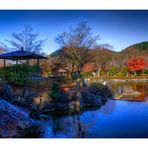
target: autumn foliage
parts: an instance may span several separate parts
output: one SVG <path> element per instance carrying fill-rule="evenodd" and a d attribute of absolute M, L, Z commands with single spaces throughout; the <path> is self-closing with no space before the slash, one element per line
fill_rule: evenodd
<path fill-rule="evenodd" d="M 85 64 L 82 70 L 84 72 L 92 72 L 97 70 L 97 66 L 93 63 L 89 63 Z"/>
<path fill-rule="evenodd" d="M 129 59 L 128 63 L 128 67 L 130 71 L 137 71 L 142 70 L 146 67 L 147 63 L 145 61 L 143 57 L 135 57 L 130 59 Z"/>

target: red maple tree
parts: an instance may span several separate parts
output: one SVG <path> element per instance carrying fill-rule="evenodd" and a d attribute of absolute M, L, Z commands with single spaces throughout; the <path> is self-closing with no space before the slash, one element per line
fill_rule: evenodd
<path fill-rule="evenodd" d="M 85 64 L 82 70 L 84 72 L 92 72 L 97 70 L 97 66 L 93 63 L 89 63 Z"/>
<path fill-rule="evenodd" d="M 128 60 L 128 67 L 130 71 L 139 71 L 143 70 L 146 66 L 147 64 L 144 59 L 143 57 L 134 57 Z"/>

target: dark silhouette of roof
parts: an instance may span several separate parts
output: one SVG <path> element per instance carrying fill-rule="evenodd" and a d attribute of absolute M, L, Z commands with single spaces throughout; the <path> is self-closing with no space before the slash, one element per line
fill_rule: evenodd
<path fill-rule="evenodd" d="M 0 55 L 0 59 L 4 59 L 17 60 L 33 59 L 48 59 L 48 58 L 41 55 L 37 54 L 33 52 L 26 51 L 22 49 L 22 50 L 11 52 L 3 54 Z"/>

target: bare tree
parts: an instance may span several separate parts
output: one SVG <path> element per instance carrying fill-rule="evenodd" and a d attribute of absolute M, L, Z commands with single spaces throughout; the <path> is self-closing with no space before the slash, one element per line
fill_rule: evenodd
<path fill-rule="evenodd" d="M 9 47 L 8 48 L 5 44 L 5 48 L 6 46 L 9 51 L 11 49 L 15 50 L 19 50 L 23 47 L 24 50 L 33 52 L 40 53 L 43 49 L 44 44 L 45 40 L 38 40 L 39 34 L 40 33 L 34 32 L 33 31 L 33 27 L 30 25 L 26 25 L 25 24 L 24 29 L 22 32 L 18 33 L 13 32 L 12 34 L 12 38 L 14 39 L 10 40 L 6 40 L 13 46 Z"/>
<path fill-rule="evenodd" d="M 2 54 L 6 52 L 6 48 L 5 48 L 1 46 L 0 47 L 0 54 Z M 0 68 L 3 67 L 4 63 L 3 59 L 0 59 Z"/>
<path fill-rule="evenodd" d="M 112 61 L 113 57 L 115 53 L 110 49 L 114 48 L 110 45 L 108 44 L 103 44 L 99 46 L 92 50 L 91 55 L 92 53 L 92 61 L 96 64 L 98 68 L 98 73 L 97 71 L 98 76 L 101 76 L 101 72 L 103 68 L 105 69 L 109 66 L 109 62 Z"/>
<path fill-rule="evenodd" d="M 91 49 L 97 46 L 98 45 L 97 41 L 100 39 L 99 35 L 95 36 L 92 36 L 91 28 L 88 26 L 86 22 L 80 22 L 74 29 L 71 27 L 68 32 L 64 32 L 59 35 L 55 38 L 56 43 L 58 43 L 61 47 L 62 49 L 64 46 L 64 50 L 63 53 L 65 57 L 65 58 L 69 60 L 69 63 L 71 63 L 72 67 L 76 67 L 79 74 L 80 76 L 80 71 L 81 73 L 83 67 L 90 59 L 90 52 L 89 54 L 90 49 Z"/>

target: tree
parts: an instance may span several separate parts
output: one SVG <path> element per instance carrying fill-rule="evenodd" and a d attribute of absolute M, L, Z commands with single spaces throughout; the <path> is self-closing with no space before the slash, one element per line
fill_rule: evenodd
<path fill-rule="evenodd" d="M 7 51 L 6 50 L 5 48 L 0 46 L 0 54 L 1 54 Z"/>
<path fill-rule="evenodd" d="M 63 49 L 63 54 L 66 60 L 68 60 L 72 67 L 76 69 L 79 75 L 79 77 L 82 70 L 82 69 L 86 63 L 90 61 L 91 57 L 90 56 L 90 52 L 89 50 L 96 47 L 98 45 L 97 41 L 101 38 L 98 36 L 92 36 L 91 28 L 88 26 L 86 22 L 81 22 L 75 27 L 77 28 L 70 28 L 68 32 L 64 32 L 59 35 L 55 38 L 56 43 L 58 43 Z"/>
<path fill-rule="evenodd" d="M 144 59 L 143 57 L 134 57 L 128 60 L 128 69 L 133 72 L 136 72 L 137 75 L 140 75 L 141 74 L 143 69 L 145 68 L 147 64 Z"/>
<path fill-rule="evenodd" d="M 44 44 L 45 40 L 38 40 L 39 33 L 35 32 L 33 32 L 33 27 L 30 25 L 26 25 L 25 24 L 24 29 L 22 32 L 18 33 L 13 32 L 12 34 L 12 38 L 14 39 L 10 40 L 6 40 L 11 44 L 11 47 L 7 47 L 8 49 L 19 50 L 23 47 L 24 50 L 37 53 L 40 53 L 43 49 Z"/>
<path fill-rule="evenodd" d="M 86 63 L 83 68 L 83 70 L 82 68 L 83 72 L 93 72 L 97 70 L 97 66 L 93 63 Z"/>
<path fill-rule="evenodd" d="M 61 59 L 57 58 L 52 58 L 50 61 L 50 65 L 51 71 L 53 75 L 57 75 L 56 74 L 61 67 L 62 69 L 63 63 L 62 64 Z"/>
<path fill-rule="evenodd" d="M 51 65 L 50 60 L 51 59 L 46 59 L 48 60 L 42 60 L 40 63 L 40 67 L 42 70 L 42 75 L 47 77 L 51 75 L 52 74 L 52 70 L 50 66 Z M 36 62 L 36 61 L 35 60 L 35 62 Z"/>
<path fill-rule="evenodd" d="M 109 62 L 112 61 L 114 54 L 114 52 L 110 50 L 111 46 L 108 44 L 107 43 L 104 47 L 103 45 L 96 47 L 93 51 L 92 49 L 92 53 L 91 53 L 93 58 L 92 58 L 94 63 L 96 64 L 98 69 L 97 72 L 98 70 L 98 75 L 101 76 L 101 72 L 103 71 L 103 72 L 107 73 L 109 68 Z"/>
<path fill-rule="evenodd" d="M 2 54 L 7 51 L 6 50 L 4 47 L 0 46 L 0 54 Z M 4 63 L 4 62 L 1 58 L 0 60 L 0 68 L 3 67 Z"/>

